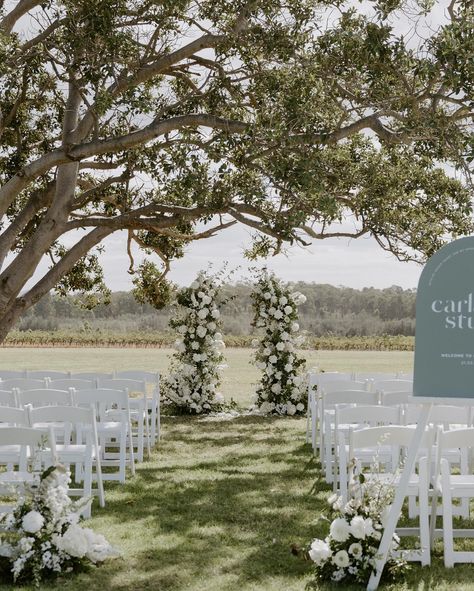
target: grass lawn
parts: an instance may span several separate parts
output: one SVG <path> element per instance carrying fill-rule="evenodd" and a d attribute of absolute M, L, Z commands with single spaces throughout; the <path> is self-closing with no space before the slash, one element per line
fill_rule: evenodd
<path fill-rule="evenodd" d="M 0 349 L 0 369 L 46 369 L 69 370 L 73 372 L 88 371 L 107 371 L 131 369 L 140 369 L 166 373 L 172 349 L 126 348 L 12 348 L 6 347 Z M 307 360 L 307 368 L 318 367 L 326 371 L 411 371 L 413 367 L 413 352 L 402 351 L 398 352 L 362 351 L 320 351 L 308 350 L 301 353 Z M 259 371 L 250 363 L 252 350 L 247 348 L 227 348 L 226 355 L 228 367 L 223 372 L 222 392 L 228 399 L 233 398 L 241 407 L 249 407 L 253 385 L 259 380 Z"/>
<path fill-rule="evenodd" d="M 41 587 L 71 590 L 174 591 L 303 591 L 311 578 L 311 565 L 292 555 L 292 544 L 301 545 L 326 534 L 327 524 L 318 518 L 325 509 L 329 489 L 322 481 L 319 467 L 305 442 L 305 419 L 243 416 L 229 421 L 217 421 L 206 418 L 164 417 L 163 422 L 163 440 L 150 459 L 137 467 L 137 474 L 124 485 L 106 483 L 107 506 L 103 509 L 95 507 L 90 525 L 122 550 L 123 557 L 91 571 Z M 161 369 L 166 362 L 164 351 L 152 350 L 16 350 L 2 349 L 2 367 L 98 368 L 137 367 Z M 442 567 L 439 542 L 431 568 L 414 565 L 406 581 L 383 588 L 393 590 L 474 590 L 474 566 L 460 565 L 448 570 Z M 354 363 L 360 363 L 360 369 L 410 369 L 411 354 L 356 353 L 320 352 L 310 361 L 324 363 L 324 369 L 352 369 Z M 224 391 L 246 404 L 255 372 L 247 366 L 248 350 L 231 350 L 229 356 L 229 368 Z M 2 590 L 10 587 L 0 584 Z"/>

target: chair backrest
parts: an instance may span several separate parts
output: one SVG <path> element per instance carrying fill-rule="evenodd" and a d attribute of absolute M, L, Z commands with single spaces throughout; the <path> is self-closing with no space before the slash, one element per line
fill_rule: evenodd
<path fill-rule="evenodd" d="M 330 408 L 334 408 L 336 404 L 367 405 L 377 405 L 378 401 L 378 397 L 377 393 L 363 390 L 345 390 L 341 391 L 337 391 L 325 393 L 322 400 L 324 410 Z"/>
<path fill-rule="evenodd" d="M 1 386 L 2 390 L 10 390 L 15 388 L 21 389 L 23 391 L 35 389 L 47 388 L 48 384 L 48 381 L 44 379 L 17 378 L 16 378 L 11 379 L 2 381 Z"/>
<path fill-rule="evenodd" d="M 453 405 L 433 405 L 430 412 L 429 423 L 435 425 L 443 425 L 446 430 L 451 426 L 458 425 L 468 428 L 472 425 L 472 415 L 470 407 Z M 405 424 L 417 424 L 422 408 L 421 406 L 413 404 L 407 404 L 404 413 Z"/>
<path fill-rule="evenodd" d="M 88 407 L 69 406 L 49 406 L 37 407 L 35 408 L 28 404 L 28 412 L 31 420 L 31 424 L 51 422 L 64 422 L 91 424 L 93 421 L 95 416 L 92 405 Z"/>
<path fill-rule="evenodd" d="M 64 390 L 69 390 L 69 388 L 73 388 L 76 390 L 96 388 L 96 381 L 92 380 L 71 378 L 68 379 L 64 379 L 54 380 L 50 382 L 49 387 L 53 389 Z"/>
<path fill-rule="evenodd" d="M 397 379 L 408 380 L 413 381 L 414 377 L 414 376 L 413 372 L 398 372 L 396 376 Z"/>
<path fill-rule="evenodd" d="M 379 380 L 387 380 L 396 379 L 398 376 L 396 372 L 391 373 L 383 372 L 355 372 L 354 376 L 354 380 L 361 381 L 368 380 L 372 381 Z"/>
<path fill-rule="evenodd" d="M 367 386 L 366 388 L 367 382 L 363 381 L 346 380 L 342 381 L 334 380 L 322 385 L 319 389 L 323 396 L 331 392 L 349 390 L 360 390 L 367 391 Z"/>
<path fill-rule="evenodd" d="M 408 391 L 387 391 L 389 392 L 381 391 L 380 394 L 380 403 L 385 406 L 398 406 L 407 403 L 412 393 Z"/>
<path fill-rule="evenodd" d="M 352 430 L 349 437 L 350 449 L 370 447 L 380 445 L 396 445 L 402 447 L 408 448 L 413 440 L 415 429 L 409 426 L 389 425 L 385 426 L 370 427 L 366 429 Z M 420 448 L 431 448 L 434 441 L 434 431 L 428 428 L 423 435 Z"/>
<path fill-rule="evenodd" d="M 152 384 L 155 385 L 159 383 L 160 379 L 160 374 L 147 371 L 143 370 L 124 370 L 114 372 L 113 379 L 129 379 L 133 380 L 144 381 L 148 384 Z"/>
<path fill-rule="evenodd" d="M 379 392 L 400 391 L 404 391 L 413 392 L 413 381 L 411 380 L 391 379 L 393 380 L 375 380 L 373 383 L 373 389 Z"/>
<path fill-rule="evenodd" d="M 0 429 L 0 463 L 11 463 L 11 446 L 20 446 L 19 461 L 19 471 L 27 471 L 27 459 L 30 454 L 34 455 L 36 451 L 39 451 L 45 443 L 49 448 L 51 456 L 50 460 L 50 464 L 56 463 L 56 448 L 54 434 L 51 429 L 46 433 L 42 431 L 28 427 L 5 427 Z M 7 458 L 4 457 L 6 452 Z M 31 450 L 29 455 L 28 450 Z"/>
<path fill-rule="evenodd" d="M 25 378 L 27 377 L 26 372 L 26 370 L 0 370 L 0 380 L 4 380 L 20 378 Z"/>
<path fill-rule="evenodd" d="M 146 393 L 147 389 L 146 382 L 143 380 L 139 380 L 127 379 L 124 378 L 120 379 L 98 379 L 98 387 L 101 388 L 117 390 L 122 390 L 127 389 L 130 395 L 136 392 L 142 393 Z"/>
<path fill-rule="evenodd" d="M 18 426 L 22 426 L 29 427 L 30 425 L 27 413 L 24 408 L 17 408 L 2 406 L 0 409 L 0 423 L 2 423 L 2 429 L 5 425 Z"/>
<path fill-rule="evenodd" d="M 77 372 L 75 373 L 71 373 L 70 377 L 74 379 L 96 380 L 101 379 L 113 379 L 113 373 L 101 372 Z"/>
<path fill-rule="evenodd" d="M 0 406 L 15 407 L 17 406 L 17 402 L 15 390 L 13 389 L 11 390 L 0 390 Z"/>
<path fill-rule="evenodd" d="M 47 378 L 51 380 L 62 379 L 70 377 L 70 372 L 66 371 L 50 370 L 28 370 L 26 377 L 32 379 L 45 379 Z"/>
<path fill-rule="evenodd" d="M 401 409 L 397 407 L 387 407 L 379 405 L 360 405 L 354 406 L 340 405 L 336 405 L 335 409 L 336 411 L 336 431 L 339 425 L 344 424 L 364 425 L 374 427 L 380 425 L 387 425 L 391 424 L 396 425 L 401 425 Z"/>
<path fill-rule="evenodd" d="M 73 397 L 74 404 L 81 406 L 87 406 L 94 405 L 98 411 L 113 407 L 119 410 L 129 410 L 129 400 L 127 390 L 120 390 L 100 388 L 85 390 L 79 390 L 74 392 Z"/>
<path fill-rule="evenodd" d="M 70 391 L 50 389 L 41 388 L 43 389 L 29 390 L 24 391 L 19 389 L 17 392 L 18 402 L 21 407 L 27 404 L 34 406 L 56 405 L 71 406 L 72 402 L 72 397 Z"/>

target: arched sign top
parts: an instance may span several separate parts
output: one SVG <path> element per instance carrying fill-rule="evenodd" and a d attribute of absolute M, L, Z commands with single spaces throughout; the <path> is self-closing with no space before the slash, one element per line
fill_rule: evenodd
<path fill-rule="evenodd" d="M 427 262 L 419 280 L 416 305 L 415 373 L 414 378 L 414 396 L 441 398 L 474 398 L 474 235 L 456 240 L 437 251 Z"/>

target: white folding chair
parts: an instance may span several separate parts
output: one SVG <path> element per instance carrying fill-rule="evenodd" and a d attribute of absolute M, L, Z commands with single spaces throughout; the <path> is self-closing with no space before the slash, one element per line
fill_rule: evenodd
<path fill-rule="evenodd" d="M 368 392 L 362 389 L 345 389 L 325 392 L 327 387 L 331 388 L 332 384 L 324 386 L 318 401 L 319 430 L 320 452 L 320 456 L 321 464 L 325 471 L 326 482 L 332 483 L 333 479 L 334 457 L 333 449 L 336 445 L 337 438 L 334 431 L 335 413 L 335 408 L 337 404 L 353 405 L 357 404 L 366 405 L 376 405 L 378 402 L 378 395 L 374 392 Z M 352 384 L 365 386 L 365 383 L 359 382 L 349 382 Z"/>
<path fill-rule="evenodd" d="M 74 401 L 76 405 L 89 407 L 94 404 L 96 411 L 98 436 L 102 452 L 101 461 L 103 467 L 118 467 L 118 472 L 102 472 L 102 480 L 118 480 L 124 484 L 126 476 L 126 465 L 130 466 L 132 475 L 135 475 L 135 464 L 132 429 L 128 394 L 127 390 L 115 390 L 99 388 L 98 389 L 80 390 L 74 392 Z M 118 447 L 118 453 L 109 449 Z"/>
<path fill-rule="evenodd" d="M 0 427 L 4 428 L 10 426 L 23 426 L 28 427 L 30 426 L 27 413 L 24 408 L 19 408 L 3 406 L 0 406 Z"/>
<path fill-rule="evenodd" d="M 30 405 L 26 405 L 30 423 L 33 428 L 44 429 L 46 424 L 54 429 L 55 438 L 60 430 L 64 444 L 56 444 L 56 455 L 59 461 L 68 466 L 75 464 L 75 483 L 83 482 L 83 488 L 69 488 L 68 495 L 73 496 L 79 496 L 91 498 L 93 494 L 98 494 L 100 507 L 105 507 L 105 499 L 101 467 L 101 451 L 99 447 L 95 411 L 93 406 L 87 408 L 60 406 L 49 406 L 34 408 Z M 85 506 L 83 513 L 86 518 L 91 517 L 91 502 Z M 74 432 L 78 440 L 85 439 L 85 443 L 74 443 L 72 436 Z M 93 490 L 93 483 L 94 477 L 97 481 L 97 490 Z M 92 468 L 95 464 L 95 474 Z"/>
<path fill-rule="evenodd" d="M 375 479 L 390 486 L 397 487 L 400 479 L 404 458 L 413 438 L 415 431 L 413 427 L 389 425 L 350 431 L 349 436 L 349 451 L 346 456 L 346 446 L 341 443 L 339 456 L 340 464 L 341 491 L 343 498 L 347 499 L 348 488 L 344 478 L 347 474 L 349 481 L 354 478 L 353 472 L 361 469 L 358 463 L 358 450 L 362 450 L 365 455 L 368 449 L 373 448 L 374 462 L 379 468 L 383 465 L 386 471 L 378 474 L 364 473 L 366 482 Z M 419 528 L 396 528 L 399 536 L 413 536 L 418 535 L 420 539 L 420 549 L 403 549 L 403 557 L 407 560 L 420 561 L 422 565 L 429 565 L 431 560 L 430 551 L 429 492 L 431 457 L 435 434 L 433 429 L 428 429 L 423 435 L 421 446 L 429 455 L 422 457 L 418 456 L 417 461 L 418 472 L 411 474 L 407 490 L 407 496 L 417 497 L 419 502 Z M 386 451 L 379 455 L 381 447 L 392 447 L 391 460 L 385 463 Z"/>
<path fill-rule="evenodd" d="M 51 465 L 56 463 L 55 439 L 52 430 L 45 432 L 27 427 L 6 427 L 0 429 L 0 465 L 6 466 L 7 470 L 0 473 L 0 489 L 3 494 L 11 494 L 11 486 L 24 484 L 33 481 L 35 477 L 32 471 L 40 468 L 40 454 L 47 449 L 48 463 Z M 16 465 L 17 471 L 10 467 Z"/>
<path fill-rule="evenodd" d="M 363 428 L 387 425 L 402 425 L 402 411 L 400 407 L 387 407 L 379 405 L 343 405 L 337 404 L 335 407 L 335 428 L 336 446 L 334 456 L 334 492 L 338 492 L 339 482 L 339 457 L 341 453 L 340 446 L 343 442 L 347 442 L 350 431 Z M 362 450 L 358 450 L 358 461 L 363 465 L 370 466 L 373 462 L 373 449 L 364 454 Z M 382 448 L 378 450 L 379 454 L 385 454 L 384 458 L 384 462 L 390 462 L 392 450 Z M 345 454 L 349 453 L 348 447 L 346 443 Z"/>
<path fill-rule="evenodd" d="M 129 379 L 141 381 L 145 381 L 151 392 L 147 392 L 147 404 L 150 415 L 150 438 L 153 445 L 161 439 L 161 417 L 160 382 L 160 374 L 142 370 L 123 370 L 114 373 L 114 379 Z"/>
<path fill-rule="evenodd" d="M 50 370 L 27 370 L 26 377 L 32 379 L 47 379 L 49 380 L 62 379 L 70 377 L 70 372 L 66 371 Z"/>
<path fill-rule="evenodd" d="M 370 382 L 384 380 L 389 380 L 396 379 L 398 376 L 396 372 L 391 373 L 389 372 L 355 372 L 353 379 L 360 381 L 364 381 L 366 380 Z"/>
<path fill-rule="evenodd" d="M 114 379 L 98 379 L 98 387 L 103 388 L 117 390 L 126 390 L 129 394 L 129 403 L 132 426 L 137 425 L 136 430 L 133 431 L 133 439 L 137 449 L 136 460 L 140 462 L 144 461 L 144 449 L 146 441 L 147 453 L 150 457 L 150 441 L 147 400 L 147 386 L 145 380 L 139 380 L 123 378 L 116 378 Z M 134 397 L 133 394 L 139 394 L 139 397 Z"/>
<path fill-rule="evenodd" d="M 451 567 L 456 563 L 474 563 L 474 552 L 454 550 L 454 538 L 474 538 L 474 528 L 453 528 L 453 518 L 460 506 L 453 505 L 453 499 L 459 500 L 463 504 L 469 504 L 470 499 L 474 497 L 474 476 L 469 466 L 464 465 L 459 469 L 453 470 L 452 466 L 446 457 L 443 457 L 448 450 L 457 449 L 461 455 L 467 457 L 471 456 L 474 449 L 474 428 L 455 429 L 446 431 L 440 427 L 438 431 L 437 459 L 436 464 L 436 496 L 440 495 L 442 499 L 442 530 L 436 530 L 435 525 L 435 516 L 440 513 L 436 509 L 436 498 L 432 510 L 432 524 L 431 528 L 432 540 L 435 535 L 443 536 L 444 554 L 444 563 L 446 567 Z"/>
<path fill-rule="evenodd" d="M 317 448 L 317 443 L 318 421 L 316 400 L 319 395 L 319 391 L 320 387 L 333 381 L 352 381 L 352 373 L 334 372 L 320 372 L 310 371 L 307 375 L 308 390 L 307 393 L 307 416 L 306 443 L 311 442 L 314 454 Z M 311 439 L 310 436 L 310 429 L 311 431 Z"/>

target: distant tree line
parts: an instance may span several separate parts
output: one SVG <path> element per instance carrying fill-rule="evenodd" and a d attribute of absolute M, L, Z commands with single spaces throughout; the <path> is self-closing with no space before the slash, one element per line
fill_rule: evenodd
<path fill-rule="evenodd" d="M 296 288 L 307 296 L 307 302 L 300 307 L 300 322 L 302 329 L 315 336 L 334 335 L 344 336 L 389 335 L 414 335 L 415 325 L 415 308 L 416 290 L 393 286 L 385 289 L 365 288 L 360 290 L 323 284 L 298 282 Z M 49 294 L 24 314 L 15 327 L 20 330 L 57 330 L 72 329 L 86 331 L 109 331 L 116 332 L 139 331 L 167 331 L 172 308 L 157 310 L 147 304 L 138 303 L 131 292 L 116 292 L 111 294 L 110 304 L 101 304 L 91 310 L 85 309 L 79 296 L 61 297 Z M 250 297 L 252 286 L 244 282 L 225 286 L 225 296 L 232 296 L 222 311 L 224 329 L 226 334 L 239 336 L 251 333 L 252 305 Z"/>

